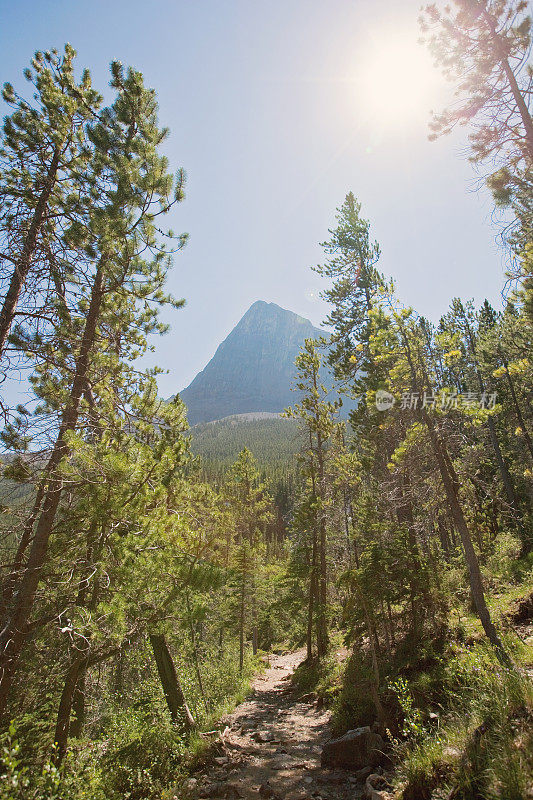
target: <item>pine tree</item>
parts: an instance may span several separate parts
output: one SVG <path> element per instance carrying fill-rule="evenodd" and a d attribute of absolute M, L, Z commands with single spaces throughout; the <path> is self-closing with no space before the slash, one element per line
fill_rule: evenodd
<path fill-rule="evenodd" d="M 421 18 L 422 32 L 438 65 L 442 67 L 445 75 L 456 84 L 457 103 L 433 118 L 433 137 L 449 132 L 456 124 L 471 126 L 470 138 L 475 161 L 493 160 L 506 168 L 511 174 L 533 165 L 533 122 L 529 109 L 532 73 L 527 63 L 531 42 L 531 20 L 528 14 L 528 3 L 521 0 L 454 0 L 455 10 L 448 6 L 442 14 L 434 4 L 426 6 Z"/>
<path fill-rule="evenodd" d="M 390 491 L 390 482 L 387 478 L 387 456 L 391 452 L 386 435 L 387 423 L 376 424 L 376 400 L 378 388 L 389 392 L 389 396 L 408 391 L 420 402 L 414 405 L 415 417 L 424 424 L 442 482 L 450 516 L 462 542 L 465 559 L 469 572 L 471 592 L 479 617 L 487 636 L 503 661 L 508 662 L 508 658 L 492 620 L 486 603 L 479 564 L 461 499 L 460 483 L 439 421 L 422 401 L 424 394 L 433 394 L 441 387 L 436 383 L 443 370 L 437 358 L 430 328 L 424 319 L 414 320 L 411 310 L 397 310 L 393 290 L 375 270 L 374 265 L 380 247 L 376 244 L 370 246 L 369 223 L 360 219 L 360 205 L 354 201 L 353 195 L 349 195 L 337 216 L 339 224 L 331 240 L 362 256 L 356 269 L 350 262 L 350 253 L 341 249 L 341 255 L 319 269 L 321 273 L 334 279 L 333 286 L 323 294 L 334 306 L 327 321 L 332 325 L 334 346 L 331 357 L 338 375 L 349 376 L 349 365 L 353 363 L 350 390 L 360 400 L 358 409 L 352 416 L 354 430 L 365 444 L 370 444 L 372 459 L 369 466 L 376 481 Z M 418 548 L 408 503 L 400 498 L 409 492 L 409 476 L 404 474 L 397 515 L 399 524 L 406 525 L 410 538 L 410 551 L 415 569 L 418 562 Z M 415 587 L 413 582 L 411 594 L 414 605 Z M 360 286 L 361 274 L 365 285 Z"/>
<path fill-rule="evenodd" d="M 478 356 L 478 320 L 474 311 L 472 303 L 464 304 L 457 298 L 452 301 L 452 308 L 450 312 L 441 322 L 441 327 L 445 326 L 449 330 L 453 331 L 455 335 L 460 334 L 460 343 L 470 370 L 470 375 L 466 374 L 466 385 L 477 385 L 480 395 L 489 394 L 492 389 L 492 383 L 489 376 L 484 375 Z M 486 424 L 496 464 L 500 474 L 510 508 L 516 513 L 517 509 L 517 499 L 513 480 L 501 448 L 495 422 L 492 416 L 487 416 Z M 447 346 L 449 351 L 453 349 L 450 341 Z"/>
<path fill-rule="evenodd" d="M 466 564 L 468 569 L 470 588 L 477 613 L 487 637 L 495 649 L 501 661 L 509 665 L 509 659 L 491 617 L 486 601 L 479 561 L 477 557 L 461 499 L 460 483 L 453 463 L 442 427 L 438 423 L 438 419 L 423 401 L 415 409 L 416 416 L 424 423 L 438 468 L 452 519 L 461 539 Z M 396 367 L 396 376 L 418 399 L 427 396 L 434 397 L 437 388 L 431 376 L 429 363 L 425 354 L 426 343 L 420 335 L 420 325 L 411 319 L 413 313 L 408 309 L 394 313 L 398 334 L 398 359 Z"/>
<path fill-rule="evenodd" d="M 530 8 L 526 0 L 454 0 L 453 6 L 446 6 L 441 14 L 435 3 L 426 7 L 420 19 L 422 34 L 444 75 L 456 85 L 456 101 L 447 109 L 433 117 L 431 139 L 448 133 L 457 125 L 468 126 L 472 151 L 471 160 L 475 163 L 488 165 L 487 182 L 498 206 L 509 207 L 516 218 L 511 225 L 506 221 L 502 236 L 510 251 L 510 274 L 522 284 L 525 304 L 531 317 L 533 270 L 531 262 L 533 175 L 533 119 L 531 115 L 531 99 L 533 95 L 533 68 L 529 62 L 532 40 Z"/>
<path fill-rule="evenodd" d="M 101 98 L 92 87 L 89 72 L 85 70 L 78 85 L 74 77 L 74 61 L 76 53 L 69 44 L 61 57 L 56 51 L 35 54 L 30 68 L 25 71 L 26 78 L 35 88 L 34 103 L 18 95 L 9 83 L 3 87 L 3 100 L 15 110 L 5 119 L 0 148 L 0 220 L 2 244 L 0 281 L 4 295 L 0 312 L 0 358 L 4 352 L 10 330 L 16 318 L 20 327 L 26 321 L 34 328 L 44 325 L 47 315 L 47 298 L 61 288 L 64 279 L 60 265 L 53 255 L 58 238 L 65 229 L 79 220 L 86 213 L 90 187 L 79 180 L 86 168 L 89 157 L 86 136 L 86 126 L 97 119 Z"/>
<path fill-rule="evenodd" d="M 307 339 L 295 362 L 297 370 L 296 387 L 303 395 L 301 401 L 285 411 L 287 416 L 298 420 L 302 427 L 305 444 L 301 459 L 307 481 L 308 496 L 304 498 L 300 509 L 301 521 L 309 525 L 311 541 L 311 556 L 309 586 L 307 648 L 309 661 L 312 656 L 312 629 L 313 613 L 316 608 L 316 628 L 317 654 L 320 659 L 326 654 L 329 645 L 327 614 L 328 600 L 327 547 L 327 511 L 329 490 L 327 470 L 328 448 L 335 431 L 335 416 L 340 404 L 326 400 L 327 391 L 320 381 L 321 359 L 313 339 Z"/>
<path fill-rule="evenodd" d="M 73 450 L 74 457 L 63 468 L 63 478 L 68 485 L 77 485 L 68 505 L 59 507 L 47 566 L 46 585 L 37 601 L 45 619 L 54 619 L 54 607 L 58 600 L 53 586 L 59 584 L 65 587 L 60 599 L 62 618 L 68 619 L 70 632 L 68 659 L 55 727 L 56 761 L 61 762 L 66 752 L 73 704 L 77 698 L 78 736 L 84 715 L 84 689 L 86 673 L 97 664 L 102 664 L 149 631 L 164 673 L 162 679 L 164 691 L 171 691 L 171 714 L 175 715 L 179 680 L 172 685 L 172 668 L 165 653 L 164 634 L 156 630 L 169 602 L 176 594 L 173 577 L 165 582 L 163 575 L 174 576 L 179 568 L 180 549 L 187 549 L 187 537 L 168 510 L 176 501 L 176 495 L 182 493 L 184 472 L 189 459 L 185 412 L 179 401 L 167 405 L 158 399 L 153 378 L 145 378 L 143 393 L 131 399 L 133 415 L 125 431 L 121 416 L 101 420 L 100 436 L 95 440 L 78 440 Z M 157 575 L 157 594 L 152 588 Z M 159 545 L 155 556 L 154 543 Z"/>
<path fill-rule="evenodd" d="M 158 308 L 165 302 L 174 302 L 162 290 L 171 261 L 164 247 L 159 244 L 154 219 L 182 197 L 183 176 L 179 174 L 175 187 L 165 160 L 157 151 L 166 134 L 157 125 L 157 106 L 154 92 L 145 88 L 140 73 L 130 70 L 125 74 L 120 64 L 112 64 L 112 71 L 116 100 L 90 128 L 88 135 L 93 147 L 90 170 L 104 180 L 107 189 L 90 208 L 87 228 L 79 234 L 87 262 L 83 280 L 79 279 L 70 314 L 65 318 L 57 348 L 51 340 L 33 383 L 48 411 L 59 410 L 55 441 L 18 549 L 17 561 L 20 565 L 10 594 L 13 598 L 5 612 L 0 637 L 1 644 L 0 711 L 4 711 L 8 693 L 21 651 L 28 636 L 28 626 L 64 487 L 61 466 L 72 454 L 72 437 L 86 422 L 91 425 L 90 397 L 99 392 L 101 406 L 121 404 L 120 389 L 127 393 L 128 380 L 134 373 L 132 362 L 146 347 L 146 334 L 163 330 L 157 318 Z"/>
<path fill-rule="evenodd" d="M 272 499 L 260 477 L 254 457 L 248 449 L 244 447 L 232 468 L 228 488 L 235 520 L 237 551 L 235 557 L 238 579 L 239 609 L 238 613 L 239 645 L 239 668 L 242 673 L 244 662 L 246 629 L 249 617 L 251 622 L 253 654 L 258 651 L 258 588 L 261 578 L 259 555 L 264 549 L 265 528 L 272 520 Z"/>
<path fill-rule="evenodd" d="M 337 226 L 331 230 L 329 240 L 321 244 L 328 256 L 324 264 L 314 268 L 317 273 L 333 280 L 332 286 L 323 292 L 324 299 L 333 307 L 324 323 L 335 331 L 330 344 L 330 361 L 339 380 L 349 378 L 357 383 L 357 375 L 365 373 L 368 366 L 368 339 L 371 334 L 370 316 L 375 302 L 383 287 L 382 277 L 375 267 L 380 257 L 379 244 L 370 238 L 370 223 L 361 216 L 361 205 L 350 191 L 346 197 L 343 204 L 336 212 Z"/>

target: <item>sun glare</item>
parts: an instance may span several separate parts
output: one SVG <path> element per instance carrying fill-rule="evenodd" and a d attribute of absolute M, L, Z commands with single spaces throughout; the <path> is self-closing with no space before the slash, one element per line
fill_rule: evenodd
<path fill-rule="evenodd" d="M 436 95 L 442 85 L 442 80 L 432 64 L 430 56 L 418 42 L 413 30 L 404 31 L 394 30 L 385 35 L 381 34 L 378 39 L 370 38 L 366 47 L 357 56 L 354 80 L 356 91 L 357 113 L 370 124 L 399 126 L 404 128 L 428 119 L 430 110 L 438 105 Z"/>

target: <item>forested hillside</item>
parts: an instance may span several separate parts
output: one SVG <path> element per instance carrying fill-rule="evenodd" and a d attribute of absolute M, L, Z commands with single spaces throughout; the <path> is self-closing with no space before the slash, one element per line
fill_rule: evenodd
<path fill-rule="evenodd" d="M 301 447 L 300 435 L 296 425 L 289 420 L 274 416 L 256 419 L 247 419 L 245 415 L 237 415 L 213 422 L 195 425 L 191 430 L 191 450 L 208 463 L 218 467 L 227 467 L 234 462 L 240 452 L 245 447 L 251 450 L 261 466 L 287 466 Z"/>
<path fill-rule="evenodd" d="M 501 307 L 457 297 L 438 321 L 404 304 L 380 264 L 381 249 L 373 234 L 372 210 L 350 190 L 340 202 L 315 269 L 326 286 L 328 348 L 307 337 L 294 361 L 294 397 L 280 418 L 224 419 L 190 428 L 180 396 L 167 402 L 158 395 L 158 369 L 145 367 L 150 344 L 167 330 L 160 311 L 179 313 L 184 303 L 166 290 L 173 259 L 188 237 L 168 230 L 168 213 L 181 211 L 186 175 L 167 161 L 167 130 L 159 124 L 157 97 L 140 72 L 114 61 L 105 100 L 87 71 L 78 69 L 75 50 L 37 52 L 26 71 L 27 96 L 6 84 L 2 95 L 10 111 L 4 123 L 0 156 L 1 295 L 0 352 L 2 374 L 20 388 L 20 396 L 3 395 L 0 624 L 0 800 L 155 800 L 221 798 L 420 800 L 524 800 L 533 797 L 533 299 L 531 67 L 531 23 L 526 3 L 455 0 L 451 8 L 426 7 L 420 22 L 423 39 L 457 91 L 453 105 L 433 118 L 434 139 L 460 124 L 469 130 L 470 154 L 507 218 L 501 240 L 508 271 Z M 346 422 L 329 384 L 332 374 L 351 414 Z"/>

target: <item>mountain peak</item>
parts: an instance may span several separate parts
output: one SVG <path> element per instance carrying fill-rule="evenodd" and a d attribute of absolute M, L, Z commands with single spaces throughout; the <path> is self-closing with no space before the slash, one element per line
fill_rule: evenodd
<path fill-rule="evenodd" d="M 259 299 L 253 302 L 244 316 L 248 313 L 254 310 L 260 310 L 267 309 L 271 306 L 275 306 L 277 308 L 281 308 L 277 304 Z"/>
<path fill-rule="evenodd" d="M 296 370 L 294 362 L 306 338 L 315 338 L 323 334 L 310 321 L 271 302 L 257 300 L 249 308 L 225 340 L 221 343 L 212 359 L 185 390 L 180 394 L 188 409 L 188 417 L 191 425 L 223 418 L 230 415 L 257 412 L 279 412 L 295 401 L 294 394 L 291 390 Z"/>
<path fill-rule="evenodd" d="M 273 302 L 268 302 L 261 300 L 256 300 L 248 309 L 237 324 L 236 328 L 244 324 L 256 324 L 269 321 L 278 323 L 286 326 L 291 324 L 298 325 L 304 325 L 312 328 L 317 331 L 309 320 L 289 310 L 285 309 Z"/>
<path fill-rule="evenodd" d="M 288 315 L 304 322 L 311 324 L 309 320 L 289 310 L 285 309 L 273 302 L 269 302 L 262 300 L 256 300 L 248 309 L 240 320 L 245 318 L 250 314 L 254 315 L 275 316 Z"/>

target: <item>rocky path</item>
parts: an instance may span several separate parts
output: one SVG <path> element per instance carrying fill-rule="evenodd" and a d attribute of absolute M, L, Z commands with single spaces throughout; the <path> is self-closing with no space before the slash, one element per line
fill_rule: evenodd
<path fill-rule="evenodd" d="M 361 796 L 361 783 L 352 773 L 341 770 L 325 770 L 320 767 L 320 756 L 323 743 L 330 737 L 329 728 L 330 711 L 317 710 L 312 699 L 296 698 L 291 688 L 290 677 L 305 656 L 305 649 L 283 656 L 272 656 L 267 671 L 255 680 L 251 697 L 223 720 L 224 729 L 213 762 L 188 783 L 189 792 L 197 798 L 224 798 L 229 800 L 255 798 L 287 800 L 353 800 Z"/>

